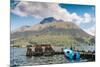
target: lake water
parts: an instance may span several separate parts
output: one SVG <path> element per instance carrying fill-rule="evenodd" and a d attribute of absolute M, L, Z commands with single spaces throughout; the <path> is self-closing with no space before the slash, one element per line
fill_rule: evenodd
<path fill-rule="evenodd" d="M 11 46 L 10 59 L 10 65 L 13 66 L 27 66 L 38 65 L 51 64 L 56 64 L 67 63 L 80 62 L 85 62 L 88 60 L 86 59 L 83 60 L 82 58 L 80 61 L 70 61 L 65 58 L 64 55 L 57 55 L 45 57 L 46 56 L 37 57 L 31 56 L 33 57 L 26 57 L 26 50 L 28 49 L 24 48 L 12 48 Z"/>

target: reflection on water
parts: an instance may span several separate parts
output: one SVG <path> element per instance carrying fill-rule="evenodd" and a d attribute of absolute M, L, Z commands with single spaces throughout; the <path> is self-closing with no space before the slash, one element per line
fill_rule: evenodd
<path fill-rule="evenodd" d="M 31 66 L 31 65 L 42 65 L 42 64 L 61 64 L 61 63 L 77 62 L 77 61 L 70 61 L 65 58 L 64 55 L 54 55 L 54 56 L 48 56 L 49 57 L 41 56 L 41 57 L 34 57 L 33 55 L 32 57 L 27 57 L 25 55 L 26 54 L 26 48 L 11 48 L 11 52 L 10 52 L 11 54 L 10 54 L 11 56 L 10 57 L 11 66 L 17 66 L 18 65 L 18 66 Z M 83 60 L 81 59 L 81 61 L 87 61 L 87 60 Z M 80 62 L 78 61 L 78 62 Z"/>

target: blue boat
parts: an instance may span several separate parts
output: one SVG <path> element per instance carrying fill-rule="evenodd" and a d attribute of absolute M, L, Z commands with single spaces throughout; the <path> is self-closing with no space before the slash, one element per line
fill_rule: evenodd
<path fill-rule="evenodd" d="M 64 54 L 67 59 L 74 60 L 79 60 L 80 58 L 80 53 L 78 51 L 74 51 L 70 49 L 64 49 L 63 52 L 64 50 Z"/>

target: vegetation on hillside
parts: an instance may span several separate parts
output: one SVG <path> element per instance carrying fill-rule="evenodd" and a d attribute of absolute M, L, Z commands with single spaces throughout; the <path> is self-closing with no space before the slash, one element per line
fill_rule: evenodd
<path fill-rule="evenodd" d="M 94 37 L 88 34 L 81 29 L 76 25 L 72 23 L 60 22 L 52 22 L 54 23 L 50 23 L 46 24 L 49 26 L 47 26 L 41 30 L 34 31 L 30 30 L 32 31 L 17 32 L 16 32 L 12 34 L 11 35 L 11 46 L 18 47 L 26 47 L 28 45 L 34 45 L 34 43 L 37 44 L 48 44 L 61 46 L 65 46 L 69 47 L 74 46 L 78 46 L 83 44 L 88 45 L 94 45 L 95 40 Z M 43 23 L 42 25 L 44 25 Z"/>

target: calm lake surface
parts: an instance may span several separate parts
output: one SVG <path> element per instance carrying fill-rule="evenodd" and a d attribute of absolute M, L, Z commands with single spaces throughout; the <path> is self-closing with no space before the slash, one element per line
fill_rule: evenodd
<path fill-rule="evenodd" d="M 32 56 L 30 59 L 30 57 L 26 57 L 26 50 L 28 49 L 24 48 L 15 48 L 11 47 L 10 58 L 10 65 L 13 66 L 27 66 L 38 65 L 51 64 L 56 64 L 67 63 L 80 62 L 85 62 L 88 60 L 86 59 L 83 60 L 82 58 L 80 61 L 70 61 L 65 58 L 64 55 L 57 55 L 45 57 L 46 56 L 36 57 Z"/>

